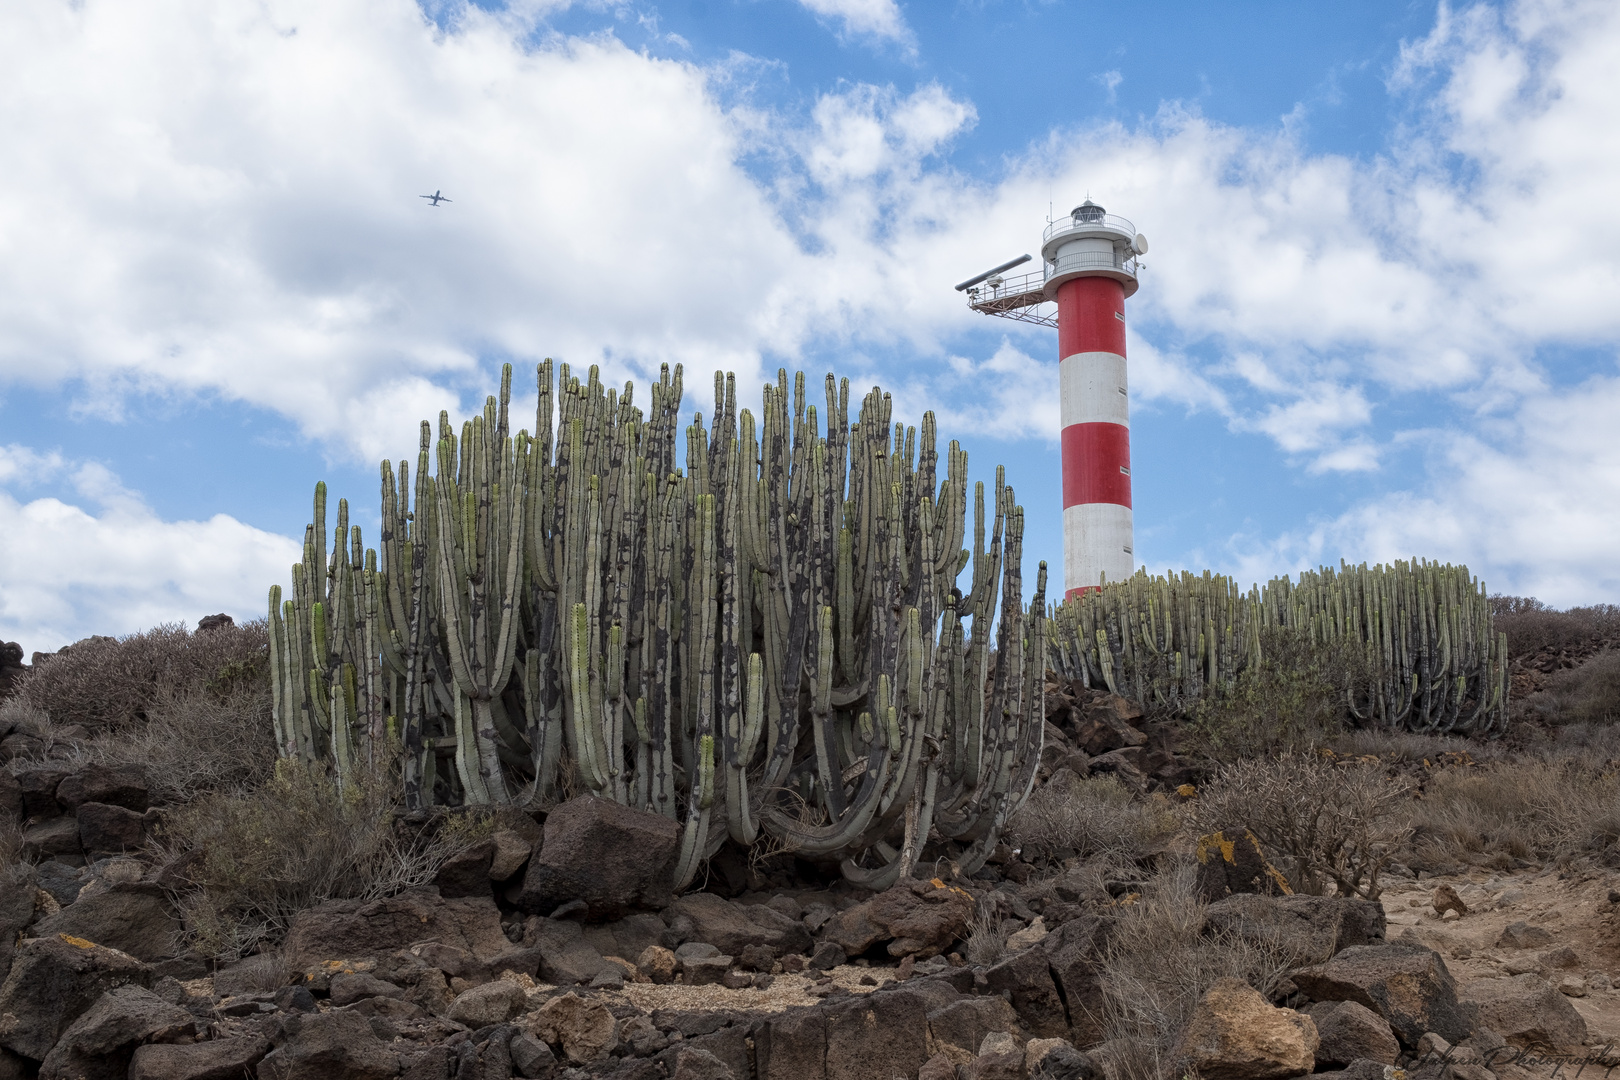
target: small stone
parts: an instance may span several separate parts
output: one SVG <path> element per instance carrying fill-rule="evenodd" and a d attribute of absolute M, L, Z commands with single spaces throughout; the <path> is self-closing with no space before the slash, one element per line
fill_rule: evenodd
<path fill-rule="evenodd" d="M 1497 947 L 1501 948 L 1524 949 L 1551 946 L 1554 942 L 1552 934 L 1542 927 L 1529 925 L 1522 920 L 1508 925 L 1502 932 L 1497 942 Z"/>
<path fill-rule="evenodd" d="M 1591 991 L 1606 992 L 1613 989 L 1613 983 L 1611 977 L 1605 973 L 1598 973 L 1591 975 L 1588 979 L 1588 986 Z"/>
<path fill-rule="evenodd" d="M 858 984 L 864 986 L 875 986 L 879 985 L 879 980 L 872 975 L 868 973 L 862 974 L 858 980 Z"/>
<path fill-rule="evenodd" d="M 1432 905 L 1435 911 L 1443 917 L 1448 913 L 1454 912 L 1458 917 L 1468 914 L 1468 908 L 1454 888 L 1448 884 L 1442 884 L 1436 889 L 1432 899 Z"/>
<path fill-rule="evenodd" d="M 770 989 L 774 983 L 775 979 L 774 975 L 770 973 L 758 973 L 753 976 L 752 985 L 754 989 L 764 991 Z"/>
<path fill-rule="evenodd" d="M 730 970 L 721 975 L 719 983 L 726 988 L 738 990 L 753 987 L 753 974 L 738 970 Z"/>
<path fill-rule="evenodd" d="M 624 972 L 616 966 L 610 966 L 604 968 L 593 977 L 589 985 L 591 989 L 603 989 L 622 990 L 624 986 Z"/>
<path fill-rule="evenodd" d="M 521 1011 L 525 1003 L 524 989 L 516 983 L 504 980 L 496 981 L 472 987 L 457 996 L 449 1010 L 449 1018 L 474 1030 L 506 1022 Z"/>
<path fill-rule="evenodd" d="M 809 961 L 810 970 L 826 971 L 846 963 L 847 957 L 842 947 L 830 941 L 823 941 L 817 945 Z"/>
<path fill-rule="evenodd" d="M 734 959 L 726 954 L 709 957 L 684 959 L 682 965 L 686 984 L 692 986 L 710 985 L 720 983 L 725 975 L 729 972 Z"/>
<path fill-rule="evenodd" d="M 701 942 L 688 942 L 679 946 L 674 953 L 677 959 L 684 964 L 687 960 L 712 958 L 720 955 L 720 950 L 714 945 Z"/>
<path fill-rule="evenodd" d="M 668 984 L 674 981 L 677 964 L 675 952 L 661 946 L 653 945 L 643 950 L 636 963 L 637 970 L 654 984 Z"/>
<path fill-rule="evenodd" d="M 1557 989 L 1567 997 L 1586 997 L 1588 989 L 1586 980 L 1577 974 L 1570 973 L 1562 976 L 1557 982 Z"/>
<path fill-rule="evenodd" d="M 1014 933 L 1008 937 L 1006 945 L 1009 952 L 1016 952 L 1037 944 L 1047 936 L 1048 932 L 1043 917 L 1038 916 L 1030 925 Z"/>
<path fill-rule="evenodd" d="M 805 971 L 808 964 L 807 958 L 800 954 L 789 954 L 782 957 L 780 961 L 783 973 L 796 974 Z"/>

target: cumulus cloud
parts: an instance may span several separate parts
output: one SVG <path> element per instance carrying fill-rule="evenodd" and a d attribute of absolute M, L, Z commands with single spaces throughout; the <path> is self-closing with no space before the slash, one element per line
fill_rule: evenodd
<path fill-rule="evenodd" d="M 1054 417 L 1020 413 L 982 387 L 1051 378 L 1037 340 L 1018 327 L 975 354 L 965 336 L 986 326 L 948 285 L 1037 243 L 1038 212 L 1052 191 L 1092 192 L 1155 238 L 1139 294 L 1130 302 L 1132 389 L 1142 407 L 1205 410 L 1268 439 L 1305 470 L 1377 473 L 1403 432 L 1379 402 L 1422 403 L 1428 471 L 1332 524 L 1232 547 L 1289 562 L 1333 549 L 1359 556 L 1447 543 L 1535 585 L 1545 546 L 1526 529 L 1491 525 L 1502 500 L 1479 463 L 1541 460 L 1537 499 L 1589 505 L 1587 473 L 1602 473 L 1609 420 L 1582 404 L 1537 352 L 1613 342 L 1620 333 L 1620 206 L 1604 188 L 1620 170 L 1620 135 L 1608 120 L 1620 70 L 1620 8 L 1593 0 L 1525 0 L 1502 7 L 1441 8 L 1432 33 L 1406 46 L 1389 86 L 1409 115 L 1383 155 L 1359 160 L 1304 150 L 1292 129 L 1234 129 L 1172 102 L 1144 123 L 1057 128 L 992 176 L 966 176 L 949 163 L 952 142 L 977 121 L 973 104 L 938 86 L 841 85 L 789 116 L 725 96 L 739 62 L 709 68 L 629 50 L 610 36 L 574 39 L 545 30 L 546 0 L 495 13 L 446 4 L 436 26 L 409 0 L 241 0 L 210 5 L 27 2 L 0 7 L 0 137 L 0 381 L 82 386 L 89 410 L 115 417 L 126 392 L 210 393 L 287 415 L 339 457 L 368 460 L 410 452 L 418 419 L 483 390 L 490 358 L 602 363 L 615 381 L 683 361 L 695 386 L 721 366 L 745 385 L 820 348 L 890 356 L 881 377 L 907 403 L 1005 439 L 1051 439 Z M 7 495 L 8 547 L 59 535 L 55 522 L 144 522 L 137 534 L 228 525 L 161 522 L 84 477 L 86 509 Z M 901 9 L 891 1 L 805 0 L 852 35 L 908 41 Z M 15 448 L 0 456 L 0 482 L 20 491 L 21 459 L 65 475 L 84 466 Z M 1616 535 L 1620 522 L 1589 506 L 1578 525 Z M 456 202 L 434 211 L 416 197 L 441 187 Z M 1568 575 L 1590 556 L 1566 538 Z M 1495 529 L 1489 545 L 1457 539 L 1480 527 Z"/>
<path fill-rule="evenodd" d="M 4 558 L 0 558 L 0 627 L 30 650 L 50 651 L 92 633 L 124 634 L 170 621 L 194 624 L 200 617 L 223 609 L 240 620 L 260 616 L 269 582 L 286 579 L 288 567 L 299 558 L 299 547 L 290 539 L 247 526 L 226 514 L 196 521 L 163 521 L 101 463 L 69 461 L 56 452 L 43 453 L 14 445 L 0 449 L 0 536 L 5 536 Z M 22 502 L 12 491 L 26 476 L 36 480 L 65 476 L 88 509 L 49 496 Z"/>
<path fill-rule="evenodd" d="M 912 35 L 895 0 L 798 0 L 804 8 L 823 18 L 839 20 L 846 34 L 894 41 L 908 46 L 912 44 Z"/>

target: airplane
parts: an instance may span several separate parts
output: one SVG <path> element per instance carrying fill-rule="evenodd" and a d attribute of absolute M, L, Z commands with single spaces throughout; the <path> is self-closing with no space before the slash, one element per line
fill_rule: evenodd
<path fill-rule="evenodd" d="M 444 196 L 437 190 L 433 195 L 423 195 L 418 197 L 430 200 L 431 205 L 436 207 L 442 202 L 448 203 L 453 201 Z"/>

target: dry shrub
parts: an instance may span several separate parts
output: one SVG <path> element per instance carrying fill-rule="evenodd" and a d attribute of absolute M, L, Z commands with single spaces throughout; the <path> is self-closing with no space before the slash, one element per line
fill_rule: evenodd
<path fill-rule="evenodd" d="M 178 694 L 165 694 L 149 705 L 145 723 L 96 735 L 88 750 L 96 760 L 109 764 L 133 764 L 143 767 L 154 803 L 187 802 L 207 794 L 242 795 L 268 781 L 277 759 L 268 684 L 242 683 L 224 691 L 200 689 Z"/>
<path fill-rule="evenodd" d="M 205 689 L 228 693 L 239 684 L 268 681 L 268 640 L 265 620 L 240 625 L 191 634 L 182 624 L 167 624 L 121 638 L 99 637 L 79 641 L 60 653 L 40 658 L 17 697 L 49 714 L 58 725 L 83 724 L 93 730 L 118 727 L 145 720 L 153 703 Z"/>
<path fill-rule="evenodd" d="M 1457 860 L 1508 869 L 1518 860 L 1564 860 L 1610 852 L 1620 836 L 1620 776 L 1583 761 L 1567 759 L 1494 764 L 1485 768 L 1443 770 L 1433 776 L 1418 807 L 1412 844 L 1417 862 L 1433 863 Z"/>
<path fill-rule="evenodd" d="M 1490 598 L 1496 630 L 1507 635 L 1510 656 L 1522 656 L 1544 648 L 1563 649 L 1593 641 L 1620 636 L 1620 606 L 1605 604 L 1572 608 L 1562 611 L 1548 607 L 1536 598 L 1497 595 Z"/>
<path fill-rule="evenodd" d="M 1309 750 L 1323 744 L 1343 730 L 1347 717 L 1346 694 L 1349 687 L 1365 682 L 1370 663 L 1364 646 L 1347 640 L 1330 643 L 1313 642 L 1308 634 L 1294 628 L 1271 627 L 1261 630 L 1261 665 L 1242 674 L 1232 692 L 1208 695 L 1193 706 L 1188 727 L 1189 749 L 1220 762 Z"/>
<path fill-rule="evenodd" d="M 1082 778 L 1067 769 L 1056 772 L 1047 783 L 1034 791 L 1009 822 L 1007 841 L 1010 846 L 1021 849 L 1025 862 L 1057 862 L 1074 857 L 1108 856 L 1118 860 L 1141 861 L 1161 852 L 1180 827 L 1176 817 L 1163 802 L 1138 800 L 1116 777 L 1106 776 Z"/>
<path fill-rule="evenodd" d="M 1174 1051 L 1200 998 L 1219 978 L 1241 978 L 1269 997 L 1286 973 L 1304 961 L 1273 942 L 1251 942 L 1225 932 L 1205 933 L 1205 907 L 1195 894 L 1196 865 L 1185 861 L 1162 872 L 1146 884 L 1138 901 L 1118 907 L 1111 937 L 1101 961 L 1104 1002 L 1103 1020 L 1116 1080 L 1161 1080 L 1173 1074 Z"/>
<path fill-rule="evenodd" d="M 378 899 L 431 882 L 445 861 L 493 831 L 493 817 L 468 812 L 433 821 L 426 827 L 410 827 L 396 820 L 397 776 L 360 776 L 341 788 L 322 770 L 293 760 L 281 760 L 267 784 L 243 795 L 212 794 L 196 800 L 171 815 L 159 840 L 162 859 L 183 868 L 190 887 L 175 895 L 194 948 L 213 958 L 234 959 L 281 940 L 296 913 L 333 899 Z"/>
<path fill-rule="evenodd" d="M 1607 649 L 1576 667 L 1556 672 L 1550 676 L 1545 689 L 1524 700 L 1524 715 L 1552 724 L 1580 723 L 1595 724 L 1611 724 L 1620 719 L 1620 650 Z"/>
<path fill-rule="evenodd" d="M 1187 810 L 1188 823 L 1198 834 L 1245 825 L 1254 832 L 1298 892 L 1320 895 L 1331 880 L 1339 894 L 1378 899 L 1380 875 L 1411 831 L 1411 784 L 1387 775 L 1381 766 L 1359 762 L 1338 762 L 1325 755 L 1286 754 L 1276 758 L 1236 762 L 1222 767 Z"/>

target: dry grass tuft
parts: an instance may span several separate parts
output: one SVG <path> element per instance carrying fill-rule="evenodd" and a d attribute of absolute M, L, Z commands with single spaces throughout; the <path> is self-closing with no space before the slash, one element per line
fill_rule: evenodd
<path fill-rule="evenodd" d="M 975 912 L 968 925 L 968 933 L 964 943 L 964 957 L 972 964 L 988 967 L 998 962 L 1006 955 L 1006 933 L 1003 921 L 996 906 L 982 901 L 976 905 Z"/>
<path fill-rule="evenodd" d="M 1511 870 L 1517 860 L 1571 860 L 1582 856 L 1611 857 L 1620 838 L 1620 776 L 1589 763 L 1571 759 L 1499 763 L 1479 769 L 1441 771 L 1434 775 L 1417 807 L 1412 845 L 1417 861 L 1431 863 L 1458 861 Z"/>
<path fill-rule="evenodd" d="M 1576 667 L 1554 673 L 1548 680 L 1546 688 L 1524 699 L 1522 710 L 1525 717 L 1556 725 L 1579 723 L 1608 725 L 1620 720 L 1620 650 L 1609 648 Z"/>
<path fill-rule="evenodd" d="M 1081 778 L 1067 769 L 1056 772 L 1046 784 L 1036 789 L 1009 822 L 1006 840 L 1010 847 L 1021 848 L 1024 860 L 1032 863 L 1059 862 L 1074 857 L 1105 856 L 1117 861 L 1141 862 L 1163 851 L 1181 825 L 1167 805 L 1155 800 L 1139 800 L 1113 776 Z"/>

